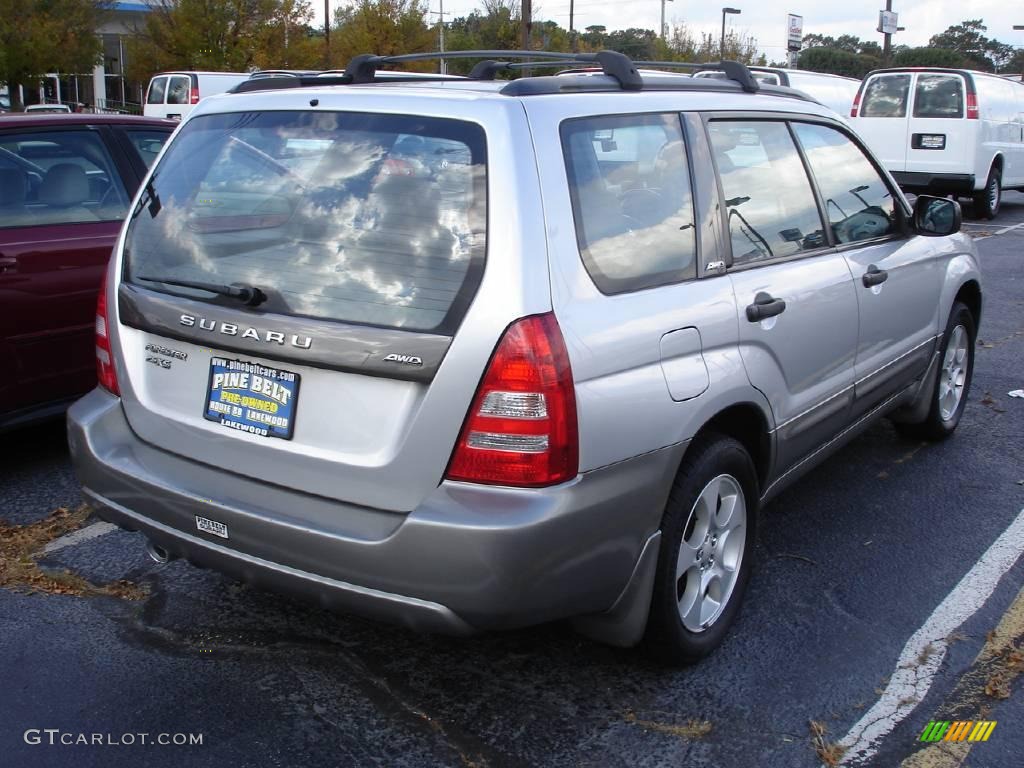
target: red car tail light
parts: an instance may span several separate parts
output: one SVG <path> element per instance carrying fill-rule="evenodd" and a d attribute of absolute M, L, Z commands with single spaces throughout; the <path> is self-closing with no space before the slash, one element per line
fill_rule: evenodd
<path fill-rule="evenodd" d="M 967 119 L 979 119 L 979 107 L 976 93 L 968 93 L 966 97 L 966 115 Z"/>
<path fill-rule="evenodd" d="M 499 342 L 477 391 L 445 474 L 448 479 L 488 484 L 535 487 L 557 484 L 576 476 L 578 469 L 578 428 L 573 378 L 563 338 L 554 315 L 548 313 L 520 319 L 507 328 Z"/>
<path fill-rule="evenodd" d="M 95 320 L 95 343 L 97 378 L 100 385 L 115 395 L 120 395 L 109 337 L 109 326 L 106 295 L 107 278 L 109 270 L 109 265 L 101 284 L 97 301 Z"/>

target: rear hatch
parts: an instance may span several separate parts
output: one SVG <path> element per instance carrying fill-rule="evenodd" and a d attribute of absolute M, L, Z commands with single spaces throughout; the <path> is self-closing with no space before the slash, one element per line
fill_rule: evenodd
<path fill-rule="evenodd" d="M 487 173 L 485 134 L 480 124 L 446 118 L 349 112 L 277 111 L 205 115 L 192 118 L 171 143 L 139 200 L 126 231 L 118 301 L 120 358 L 130 386 L 121 385 L 126 414 L 134 430 L 149 443 L 227 471 L 357 504 L 402 511 L 414 508 L 440 481 L 494 341 L 470 347 L 444 386 L 431 386 L 480 283 L 484 268 Z"/>
<path fill-rule="evenodd" d="M 973 164 L 973 129 L 977 126 L 978 120 L 968 120 L 967 97 L 973 90 L 973 85 L 958 73 L 920 72 L 915 77 L 912 116 L 907 144 L 906 171 L 911 172 L 962 174 L 971 172 Z"/>
<path fill-rule="evenodd" d="M 885 168 L 890 171 L 901 172 L 906 170 L 909 129 L 909 106 L 913 77 L 911 71 L 875 74 L 867 80 L 862 88 L 856 118 L 852 124 Z"/>

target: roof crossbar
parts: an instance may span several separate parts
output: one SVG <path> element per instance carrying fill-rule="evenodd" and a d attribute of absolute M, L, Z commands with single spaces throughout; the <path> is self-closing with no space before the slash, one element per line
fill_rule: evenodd
<path fill-rule="evenodd" d="M 696 71 L 714 70 L 723 72 L 728 79 L 739 83 L 745 92 L 753 93 L 760 90 L 760 85 L 746 65 L 736 61 L 728 60 L 723 60 L 718 62 L 698 63 L 663 61 L 637 61 L 633 63 L 639 67 L 645 67 L 669 69 L 682 69 Z"/>

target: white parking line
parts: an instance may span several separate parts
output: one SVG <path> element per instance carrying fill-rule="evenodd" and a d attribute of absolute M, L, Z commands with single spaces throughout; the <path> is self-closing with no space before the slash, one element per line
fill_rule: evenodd
<path fill-rule="evenodd" d="M 44 545 L 44 553 L 49 554 L 64 548 L 76 545 L 109 533 L 117 529 L 115 525 L 105 522 L 96 522 L 85 527 L 62 536 Z"/>
<path fill-rule="evenodd" d="M 948 636 L 985 604 L 1002 577 L 1014 564 L 1024 551 L 1024 508 L 1016 518 L 996 540 L 907 642 L 900 655 L 896 667 L 880 699 L 850 730 L 838 744 L 846 749 L 841 765 L 854 765 L 866 762 L 876 754 L 878 742 L 912 712 L 928 692 L 946 652 Z"/>
<path fill-rule="evenodd" d="M 1008 226 L 987 234 L 982 235 L 972 238 L 976 241 L 987 239 L 991 237 L 1002 235 L 1007 233 L 1024 227 L 1024 222 Z M 975 224 L 974 226 L 984 226 Z"/>

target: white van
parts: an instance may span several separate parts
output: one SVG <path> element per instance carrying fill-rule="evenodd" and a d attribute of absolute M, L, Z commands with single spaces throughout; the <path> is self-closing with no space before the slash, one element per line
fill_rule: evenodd
<path fill-rule="evenodd" d="M 850 114 L 853 126 L 900 185 L 908 191 L 973 196 L 976 216 L 993 219 L 999 211 L 1002 189 L 1024 189 L 1024 85 L 1002 77 L 982 72 L 936 68 L 896 68 L 873 71 L 866 76 Z"/>
<path fill-rule="evenodd" d="M 833 110 L 845 120 L 861 83 L 855 79 L 832 74 L 782 68 L 752 66 L 748 68 L 758 82 L 765 84 L 786 86 L 802 91 Z M 693 77 L 721 78 L 726 75 L 716 69 L 696 72 Z"/>
<path fill-rule="evenodd" d="M 143 112 L 145 116 L 176 119 L 181 119 L 188 115 L 201 98 L 225 92 L 249 78 L 247 73 L 187 71 L 159 73 L 152 78 L 148 88 Z"/>

